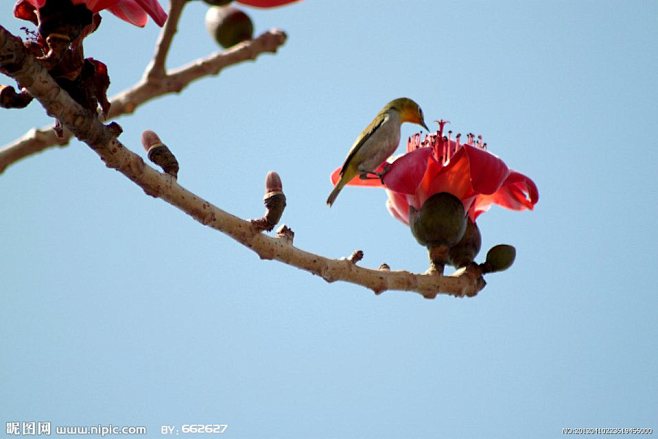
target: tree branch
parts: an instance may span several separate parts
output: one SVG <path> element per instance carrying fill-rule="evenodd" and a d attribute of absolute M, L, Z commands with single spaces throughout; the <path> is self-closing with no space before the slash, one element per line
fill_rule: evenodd
<path fill-rule="evenodd" d="M 63 147 L 69 144 L 71 136 L 70 132 L 66 131 L 64 137 L 58 138 L 54 133 L 52 126 L 51 127 L 42 129 L 32 129 L 11 144 L 0 149 L 0 175 L 10 165 L 27 157 L 41 152 L 52 147 L 57 146 Z"/>
<path fill-rule="evenodd" d="M 171 44 L 176 33 L 178 24 L 184 7 L 187 3 L 187 0 L 171 0 L 167 19 L 156 44 L 156 50 L 151 63 L 147 68 L 144 76 L 147 78 L 158 78 L 164 76 L 166 72 L 166 60 Z"/>
<path fill-rule="evenodd" d="M 272 29 L 252 40 L 241 43 L 225 51 L 215 53 L 163 75 L 164 76 L 146 74 L 144 78 L 133 87 L 118 94 L 111 99 L 111 106 L 108 118 L 113 119 L 126 114 L 131 114 L 141 105 L 157 97 L 172 93 L 178 93 L 192 82 L 207 76 L 216 75 L 224 68 L 249 60 L 254 60 L 263 53 L 274 53 L 286 42 L 286 35 L 282 30 Z M 38 153 L 55 146 L 66 146 L 70 141 L 72 136 L 70 131 L 65 130 L 62 138 L 58 138 L 51 126 L 31 130 L 20 138 L 0 149 L 0 173 L 16 162 L 33 154 Z"/>
<path fill-rule="evenodd" d="M 50 115 L 60 120 L 76 137 L 89 145 L 109 167 L 119 171 L 139 186 L 149 195 L 160 198 L 191 216 L 199 222 L 224 233 L 254 251 L 263 259 L 274 259 L 317 275 L 329 282 L 341 280 L 364 286 L 378 293 L 391 289 L 418 292 L 427 298 L 434 298 L 438 293 L 456 296 L 474 296 L 485 284 L 477 267 L 471 267 L 454 276 L 443 276 L 436 274 L 414 274 L 404 271 L 374 270 L 357 266 L 354 259 L 334 260 L 296 248 L 286 235 L 271 237 L 259 232 L 253 224 L 224 211 L 179 185 L 172 176 L 160 173 L 146 164 L 141 157 L 127 149 L 117 138 L 117 130 L 110 125 L 104 126 L 96 116 L 78 105 L 68 94 L 57 85 L 45 69 L 25 50 L 22 41 L 0 26 L 0 67 L 5 69 L 39 101 Z"/>

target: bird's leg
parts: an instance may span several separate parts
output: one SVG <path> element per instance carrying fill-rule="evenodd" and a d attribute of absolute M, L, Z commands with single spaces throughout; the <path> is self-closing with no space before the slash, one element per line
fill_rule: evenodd
<path fill-rule="evenodd" d="M 383 185 L 383 179 L 384 175 L 388 172 L 392 164 L 388 163 L 384 163 L 381 172 L 371 171 L 362 172 L 359 176 L 361 180 L 374 179 L 379 179 L 382 183 Z"/>
<path fill-rule="evenodd" d="M 362 180 L 375 179 L 379 179 L 381 178 L 380 173 L 379 173 L 372 171 L 368 171 L 360 174 L 359 177 Z"/>
<path fill-rule="evenodd" d="M 386 173 L 390 170 L 391 164 L 387 162 L 386 162 L 383 164 L 382 171 L 378 173 L 376 173 L 383 185 L 383 178 Z"/>

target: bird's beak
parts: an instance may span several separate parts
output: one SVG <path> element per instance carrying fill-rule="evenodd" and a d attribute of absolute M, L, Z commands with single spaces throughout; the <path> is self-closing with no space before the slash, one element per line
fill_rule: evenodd
<path fill-rule="evenodd" d="M 427 130 L 429 134 L 430 131 L 425 122 L 423 121 L 421 121 L 420 125 L 424 128 L 425 128 L 426 132 Z"/>

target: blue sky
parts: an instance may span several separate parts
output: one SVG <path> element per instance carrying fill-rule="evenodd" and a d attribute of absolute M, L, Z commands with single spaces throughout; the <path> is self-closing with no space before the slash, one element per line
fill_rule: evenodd
<path fill-rule="evenodd" d="M 398 438 L 561 437 L 563 427 L 658 427 L 658 297 L 655 284 L 658 144 L 657 139 L 658 3 L 650 1 L 420 1 L 308 1 L 270 11 L 249 11 L 259 33 L 273 26 L 286 30 L 290 39 L 276 56 L 266 55 L 191 85 L 182 95 L 162 97 L 121 120 L 123 143 L 142 154 L 139 136 L 144 129 L 156 130 L 181 162 L 180 184 L 244 219 L 262 215 L 263 176 L 272 168 L 281 174 L 289 205 L 282 220 L 296 232 L 295 245 L 336 259 L 362 248 L 364 266 L 425 271 L 428 257 L 406 228 L 387 214 L 383 191 L 347 187 L 330 210 L 323 204 L 330 190 L 329 173 L 341 164 L 353 140 L 381 106 L 397 96 L 410 96 L 421 104 L 428 120 L 449 119 L 454 131 L 482 133 L 491 150 L 537 183 L 541 196 L 535 212 L 511 212 L 496 207 L 479 219 L 484 251 L 499 242 L 517 246 L 517 261 L 509 271 L 487 276 L 488 287 L 475 298 L 425 300 L 414 294 L 390 291 L 380 296 L 348 283 L 330 283 L 276 262 L 263 261 L 225 236 L 205 228 L 162 201 L 151 198 L 118 173 L 107 169 L 91 150 L 79 142 L 32 157 L 0 174 L 0 310 L 0 384 L 0 422 L 48 420 L 55 425 L 145 425 L 155 437 L 163 425 L 228 423 L 227 438 Z M 152 24 L 138 30 L 106 13 L 101 28 L 86 41 L 86 54 L 109 64 L 112 96 L 139 80 L 159 30 Z M 216 50 L 203 25 L 204 3 L 193 1 L 185 11 L 168 65 L 173 68 Z M 35 102 L 27 110 L 2 110 L 0 144 L 7 144 L 32 127 L 52 123 Z M 2 2 L 0 24 L 16 32 L 25 24 L 12 19 L 12 2 Z M 404 125 L 403 139 L 416 131 Z"/>

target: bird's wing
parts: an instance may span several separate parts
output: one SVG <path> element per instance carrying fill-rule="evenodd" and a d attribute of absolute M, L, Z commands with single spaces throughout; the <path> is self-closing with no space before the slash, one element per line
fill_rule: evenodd
<path fill-rule="evenodd" d="M 379 113 L 355 141 L 349 152 L 341 169 L 340 175 L 343 175 L 348 165 L 353 158 L 363 145 L 363 144 L 369 140 L 379 127 L 380 128 L 389 118 L 389 113 Z"/>

